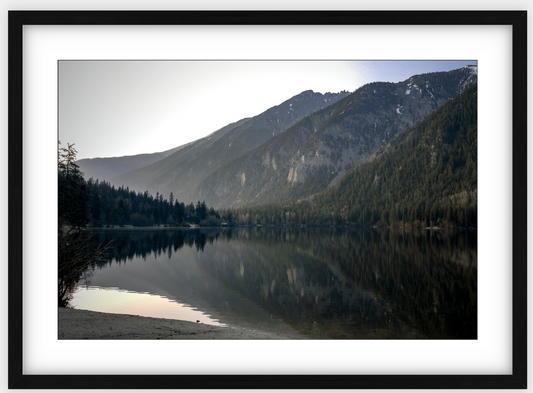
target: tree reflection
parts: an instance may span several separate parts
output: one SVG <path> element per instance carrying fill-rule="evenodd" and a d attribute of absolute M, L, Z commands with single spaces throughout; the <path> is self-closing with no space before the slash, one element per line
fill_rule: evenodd
<path fill-rule="evenodd" d="M 206 244 L 210 244 L 218 238 L 220 230 L 161 230 L 109 230 L 102 229 L 98 230 L 92 230 L 92 238 L 102 244 L 107 244 L 110 240 L 114 240 L 115 247 L 108 252 L 109 258 L 103 262 L 97 262 L 92 266 L 97 266 L 101 267 L 113 262 L 122 263 L 138 258 L 145 260 L 148 255 L 154 255 L 157 257 L 161 257 L 166 254 L 170 260 L 172 256 L 172 251 L 176 252 L 184 246 L 195 247 L 197 251 L 203 251 Z"/>

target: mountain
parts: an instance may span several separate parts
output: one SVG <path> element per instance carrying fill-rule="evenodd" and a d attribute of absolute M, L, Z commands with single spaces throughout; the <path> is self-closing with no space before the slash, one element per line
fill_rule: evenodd
<path fill-rule="evenodd" d="M 376 152 L 371 159 L 359 167 L 348 172 L 337 185 L 310 199 L 310 206 L 314 206 L 326 216 L 335 216 L 349 221 L 375 225 L 380 221 L 385 225 L 401 222 L 417 227 L 438 226 L 450 226 L 475 227 L 477 210 L 477 86 L 473 86 L 448 102 L 413 128 L 400 134 Z"/>
<path fill-rule="evenodd" d="M 77 161 L 81 172 L 83 173 L 86 180 L 91 178 L 110 181 L 114 178 L 127 172 L 147 166 L 156 162 L 168 156 L 188 145 L 184 145 L 163 152 L 148 154 L 143 154 L 128 156 L 102 158 L 82 159 Z"/>
<path fill-rule="evenodd" d="M 469 66 L 457 70 L 417 75 L 399 83 L 376 82 L 365 85 L 350 95 L 330 106 L 306 117 L 285 131 L 221 167 L 204 178 L 192 200 L 205 200 L 207 205 L 217 207 L 238 207 L 287 202 L 307 197 L 337 183 L 347 171 L 371 158 L 380 148 L 387 146 L 398 133 L 413 126 L 451 99 L 477 83 L 477 66 Z"/>
<path fill-rule="evenodd" d="M 141 192 L 147 190 L 154 195 L 158 192 L 166 197 L 172 192 L 176 199 L 187 202 L 196 200 L 198 193 L 197 189 L 201 181 L 225 164 L 283 132 L 298 121 L 315 112 L 330 105 L 347 96 L 348 92 L 320 94 L 309 90 L 301 93 L 255 117 L 240 120 L 225 127 L 201 139 L 187 145 L 170 155 L 150 165 L 120 175 L 112 179 L 112 183 L 118 186 L 122 185 Z"/>

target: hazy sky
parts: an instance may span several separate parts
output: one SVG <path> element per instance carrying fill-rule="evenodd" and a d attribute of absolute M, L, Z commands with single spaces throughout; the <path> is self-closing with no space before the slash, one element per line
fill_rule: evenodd
<path fill-rule="evenodd" d="M 254 116 L 306 90 L 324 93 L 346 90 L 352 92 L 364 84 L 375 81 L 402 81 L 415 74 L 456 69 L 476 62 L 466 61 L 295 61 L 59 61 L 59 137 L 63 145 L 75 143 L 79 159 L 85 158 L 121 156 L 164 151 L 200 138 L 242 118 Z"/>

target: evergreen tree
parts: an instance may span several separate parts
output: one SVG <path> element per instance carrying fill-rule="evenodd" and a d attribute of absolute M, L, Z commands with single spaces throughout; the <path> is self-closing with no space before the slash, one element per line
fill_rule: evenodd
<path fill-rule="evenodd" d="M 92 200 L 91 205 L 91 216 L 92 222 L 94 226 L 98 226 L 100 225 L 101 215 L 101 201 L 100 197 L 97 192 L 93 192 Z"/>
<path fill-rule="evenodd" d="M 90 218 L 89 212 L 90 204 L 90 194 L 87 185 L 79 168 L 75 161 L 77 152 L 74 147 L 74 144 L 68 144 L 68 148 L 59 148 L 58 173 L 58 209 L 60 226 L 68 226 L 72 229 L 80 229 L 88 225 Z"/>
<path fill-rule="evenodd" d="M 64 307 L 68 305 L 71 299 L 74 288 L 83 273 L 92 262 L 102 259 L 108 246 L 103 246 L 92 242 L 85 230 L 90 220 L 90 191 L 76 163 L 76 151 L 73 144 L 68 144 L 67 148 L 59 147 L 58 154 L 58 306 Z"/>
<path fill-rule="evenodd" d="M 198 201 L 196 207 L 195 211 L 197 217 L 200 221 L 205 219 L 207 216 L 207 209 L 205 201 L 202 202 Z"/>

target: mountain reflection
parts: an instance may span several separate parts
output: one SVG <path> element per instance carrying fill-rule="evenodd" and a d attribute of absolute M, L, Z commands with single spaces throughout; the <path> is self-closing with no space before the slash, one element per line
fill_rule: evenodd
<path fill-rule="evenodd" d="M 424 231 L 417 233 L 398 233 L 390 231 L 323 229 L 285 229 L 161 230 L 100 230 L 92 233 L 102 243 L 115 239 L 115 249 L 111 251 L 109 260 L 92 266 L 101 273 L 94 284 L 119 286 L 134 290 L 147 290 L 148 284 L 144 287 L 128 288 L 127 278 L 116 274 L 121 283 L 106 281 L 106 268 L 120 264 L 131 265 L 132 269 L 146 269 L 137 275 L 150 282 L 148 291 L 159 292 L 215 314 L 224 324 L 247 320 L 258 328 L 268 328 L 265 318 L 278 319 L 311 338 L 458 338 L 473 339 L 477 338 L 477 246 L 475 232 L 447 233 Z M 149 261 L 137 267 L 133 266 L 137 260 Z M 167 262 L 162 264 L 150 263 L 153 259 Z"/>

